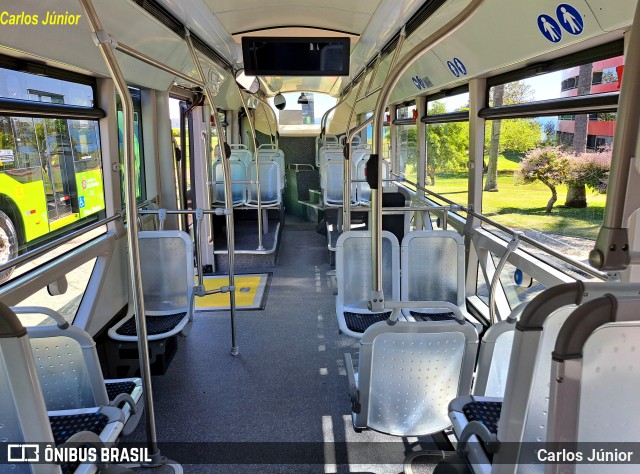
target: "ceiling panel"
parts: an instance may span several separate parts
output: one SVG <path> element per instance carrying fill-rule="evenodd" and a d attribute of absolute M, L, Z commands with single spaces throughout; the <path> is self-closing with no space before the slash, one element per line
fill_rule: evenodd
<path fill-rule="evenodd" d="M 60 0 L 56 2 L 57 10 L 81 15 L 79 24 L 56 27 L 38 28 L 37 35 L 33 34 L 34 28 L 28 25 L 3 26 L 0 30 L 0 46 L 4 47 L 13 56 L 41 59 L 64 67 L 68 65 L 99 76 L 108 76 L 108 71 L 98 49 L 93 41 L 87 20 L 79 2 L 72 0 Z M 94 5 L 105 31 L 110 34 L 118 41 L 126 44 L 160 61 L 178 69 L 184 66 L 186 49 L 178 37 L 129 0 L 94 0 Z M 165 91 L 172 83 L 172 76 L 120 53 L 116 53 L 125 77 L 129 83 Z M 46 14 L 51 8 L 49 3 L 38 0 L 13 0 L 4 4 L 3 8 L 13 11 L 27 11 L 44 19 Z M 136 17 L 136 27 L 131 29 L 131 24 L 121 19 Z M 73 48 L 64 48 L 68 43 Z"/>
<path fill-rule="evenodd" d="M 251 11 L 257 8 L 261 8 L 266 7 L 276 9 L 288 8 L 292 6 L 313 7 L 324 7 L 328 9 L 366 13 L 370 15 L 374 12 L 381 0 L 263 0 L 205 0 L 210 9 L 215 13 L 225 12 L 239 10 Z"/>
<path fill-rule="evenodd" d="M 344 31 L 350 33 L 358 33 L 364 30 L 370 19 L 370 15 L 366 13 L 332 9 L 321 6 L 307 5 L 292 5 L 283 7 L 277 7 L 257 6 L 249 10 L 236 10 L 217 13 L 217 17 L 227 30 L 233 34 L 238 32 L 282 26 L 306 26 Z"/>

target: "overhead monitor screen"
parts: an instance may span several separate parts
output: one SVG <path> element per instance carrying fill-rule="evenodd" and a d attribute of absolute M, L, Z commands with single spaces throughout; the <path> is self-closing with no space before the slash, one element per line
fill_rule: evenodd
<path fill-rule="evenodd" d="M 302 38 L 296 37 L 288 38 L 266 37 L 242 37 L 242 44 L 245 73 L 249 75 L 307 76 L 340 76 L 349 75 L 350 38 Z"/>

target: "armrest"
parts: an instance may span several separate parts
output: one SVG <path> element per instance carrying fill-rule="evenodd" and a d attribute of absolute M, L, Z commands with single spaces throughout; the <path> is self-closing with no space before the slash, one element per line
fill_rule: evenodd
<path fill-rule="evenodd" d="M 344 353 L 345 366 L 349 385 L 349 393 L 352 405 L 353 413 L 360 413 L 361 407 L 359 401 L 359 394 L 358 389 L 355 378 L 355 373 L 353 365 L 352 357 L 350 353 Z"/>
<path fill-rule="evenodd" d="M 136 414 L 137 410 L 136 403 L 130 395 L 126 393 L 120 393 L 113 399 L 115 400 L 110 401 L 109 406 L 118 408 L 120 403 L 124 403 L 130 406 L 131 414 Z"/>
<path fill-rule="evenodd" d="M 56 323 L 59 329 L 63 330 L 68 328 L 70 325 L 59 312 L 49 308 L 38 306 L 27 306 L 19 307 L 15 306 L 11 308 L 15 314 L 42 314 L 54 320 Z"/>
<path fill-rule="evenodd" d="M 500 443 L 499 442 L 496 435 L 490 432 L 485 425 L 477 421 L 471 421 L 466 425 L 461 434 L 459 440 L 459 451 L 465 451 L 470 437 L 475 435 L 483 444 L 488 453 L 494 454 L 498 451 Z"/>

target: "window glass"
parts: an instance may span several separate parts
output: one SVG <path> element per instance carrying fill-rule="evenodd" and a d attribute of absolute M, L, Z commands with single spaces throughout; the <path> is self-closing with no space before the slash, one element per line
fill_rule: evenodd
<path fill-rule="evenodd" d="M 39 306 L 52 309 L 60 313 L 68 323 L 72 323 L 75 317 L 87 287 L 97 259 L 94 258 L 88 262 L 74 269 L 66 274 L 68 288 L 66 292 L 60 295 L 52 296 L 46 287 L 40 290 L 21 302 L 17 307 L 32 306 Z M 43 314 L 35 314 L 17 315 L 23 325 L 27 326 L 50 325 L 56 324 L 53 320 Z"/>
<path fill-rule="evenodd" d="M 419 152 L 417 142 L 416 106 L 413 105 L 405 107 L 398 107 L 396 111 L 397 119 L 402 120 L 413 119 L 413 124 L 407 125 L 396 125 L 397 153 L 397 168 L 396 173 L 404 176 L 409 180 L 413 182 L 417 182 L 417 162 Z"/>
<path fill-rule="evenodd" d="M 146 201 L 146 186 L 144 170 L 144 163 L 142 127 L 141 96 L 140 90 L 130 87 L 129 90 L 133 101 L 134 109 L 134 154 L 136 174 L 135 178 L 136 186 L 136 201 L 139 203 Z M 123 113 L 122 104 L 119 95 L 117 95 L 118 130 L 119 148 L 119 155 L 121 167 L 121 192 L 123 207 L 125 206 L 124 182 L 124 160 Z"/>
<path fill-rule="evenodd" d="M 513 309 L 520 304 L 530 301 L 545 289 L 542 285 L 529 275 L 508 262 L 504 266 L 500 276 L 500 283 L 505 294 L 510 308 Z M 489 304 L 490 287 L 491 281 L 486 281 L 482 268 L 479 265 L 478 269 L 476 294 L 485 304 Z M 493 254 L 491 256 L 495 269 L 499 265 L 500 258 Z M 500 287 L 496 289 L 499 291 Z"/>
<path fill-rule="evenodd" d="M 611 160 L 611 148 L 615 127 L 615 114 L 596 114 L 594 121 L 587 115 L 577 115 L 487 121 L 485 140 L 485 168 L 483 202 L 483 214 L 509 227 L 523 231 L 529 236 L 570 256 L 586 261 L 602 222 Z"/>
<path fill-rule="evenodd" d="M 427 154 L 425 183 L 428 189 L 444 196 L 460 204 L 466 204 L 467 200 L 468 179 L 469 123 L 465 122 L 458 122 L 434 124 L 427 124 L 426 128 Z M 468 109 L 468 96 L 466 101 L 461 100 L 457 109 L 452 110 L 439 101 L 428 102 L 428 115 L 436 115 Z"/>
<path fill-rule="evenodd" d="M 441 98 L 436 101 L 431 101 L 428 103 L 427 114 L 429 115 L 442 114 L 460 111 L 463 110 L 468 110 L 469 106 L 469 93 L 455 95 L 450 97 Z M 437 107 L 432 107 L 433 103 L 437 103 Z"/>
<path fill-rule="evenodd" d="M 282 126 L 295 126 L 299 128 L 301 126 L 320 126 L 321 120 L 324 113 L 335 105 L 337 100 L 327 94 L 303 92 L 282 93 L 286 101 L 286 107 L 282 110 L 278 110 L 273 104 L 273 97 L 268 100 L 277 117 L 279 128 Z"/>
<path fill-rule="evenodd" d="M 55 235 L 60 235 L 83 224 L 84 219 L 96 220 L 105 206 L 98 122 L 94 120 L 75 120 L 44 118 L 0 116 L 0 263 L 6 263 L 28 248 L 33 248 Z M 9 278 L 12 272 L 4 271 L 0 273 L 0 283 Z"/>
<path fill-rule="evenodd" d="M 92 86 L 18 71 L 0 68 L 0 74 L 2 78 L 0 82 L 0 97 L 4 98 L 47 103 L 92 107 L 94 103 L 94 92 Z"/>
<path fill-rule="evenodd" d="M 620 82 L 624 68 L 624 56 L 619 56 L 529 78 L 490 88 L 490 105 L 511 105 L 551 99 L 620 91 Z"/>

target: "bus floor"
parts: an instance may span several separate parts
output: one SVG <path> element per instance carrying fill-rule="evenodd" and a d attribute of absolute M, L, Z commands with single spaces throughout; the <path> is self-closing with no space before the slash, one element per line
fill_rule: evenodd
<path fill-rule="evenodd" d="M 274 271 L 265 309 L 261 311 L 238 311 L 237 316 L 237 337 L 240 355 L 230 356 L 230 318 L 228 312 L 197 312 L 191 335 L 179 341 L 179 351 L 164 376 L 152 377 L 158 438 L 162 454 L 180 461 L 187 473 L 401 473 L 404 456 L 412 450 L 437 448 L 431 437 L 405 438 L 390 436 L 371 431 L 356 433 L 352 430 L 347 378 L 343 363 L 343 352 L 357 353 L 358 341 L 338 334 L 325 237 L 315 232 L 315 225 L 289 218 L 284 230 L 279 261 Z M 137 430 L 127 441 L 145 441 L 144 419 Z M 166 468 L 147 471 L 164 473 Z"/>

